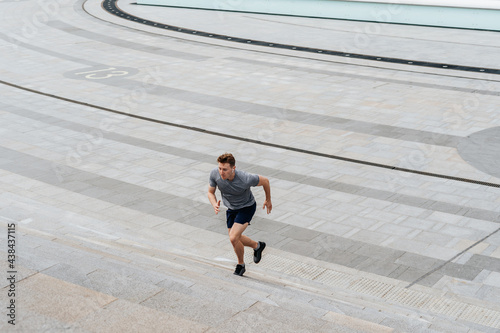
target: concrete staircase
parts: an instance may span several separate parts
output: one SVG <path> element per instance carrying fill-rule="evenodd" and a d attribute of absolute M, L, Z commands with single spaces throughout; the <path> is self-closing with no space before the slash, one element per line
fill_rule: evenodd
<path fill-rule="evenodd" d="M 486 309 L 483 304 L 474 304 L 473 300 L 453 299 L 426 288 L 414 287 L 407 289 L 400 282 L 295 255 L 268 247 L 261 263 L 257 265 L 252 263 L 250 250 L 246 252 L 247 272 L 244 277 L 233 276 L 235 261 L 227 236 L 182 224 L 183 234 L 179 235 L 177 222 L 170 221 L 161 227 L 172 232 L 147 233 L 134 231 L 123 226 L 116 226 L 115 237 L 105 233 L 97 234 L 90 228 L 81 228 L 81 234 L 67 233 L 65 226 L 47 233 L 23 225 L 20 230 L 17 288 L 19 292 L 19 310 L 17 331 L 29 331 L 30 327 L 41 327 L 38 331 L 105 332 L 387 332 L 454 332 L 495 331 L 496 322 L 488 322 L 489 327 L 476 322 L 456 318 L 451 308 L 458 307 L 461 314 L 474 307 L 479 311 L 492 311 L 489 315 L 496 315 L 495 309 Z M 0 331 L 12 328 L 1 322 Z"/>

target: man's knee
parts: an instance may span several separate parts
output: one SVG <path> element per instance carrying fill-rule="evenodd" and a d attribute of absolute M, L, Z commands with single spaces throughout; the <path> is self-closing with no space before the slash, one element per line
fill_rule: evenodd
<path fill-rule="evenodd" d="M 229 236 L 230 242 L 234 245 L 235 245 L 240 242 L 241 235 L 234 234 L 230 234 Z"/>

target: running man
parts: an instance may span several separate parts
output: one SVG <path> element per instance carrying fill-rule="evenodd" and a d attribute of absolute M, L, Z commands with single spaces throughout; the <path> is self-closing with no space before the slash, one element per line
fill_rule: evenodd
<path fill-rule="evenodd" d="M 218 157 L 218 168 L 213 169 L 210 174 L 208 193 L 208 198 L 213 207 L 216 215 L 220 212 L 220 205 L 221 201 L 218 202 L 215 194 L 217 186 L 221 193 L 223 203 L 227 207 L 226 216 L 229 238 L 237 257 L 238 261 L 234 274 L 242 276 L 246 270 L 244 260 L 244 246 L 251 247 L 254 251 L 254 262 L 259 263 L 266 244 L 262 241 L 257 242 L 242 234 L 248 226 L 256 210 L 256 201 L 250 189 L 253 186 L 263 186 L 266 198 L 263 205 L 263 209 L 267 208 L 267 215 L 272 211 L 270 184 L 268 178 L 258 175 L 236 170 L 235 163 L 235 159 L 231 153 L 226 153 Z"/>

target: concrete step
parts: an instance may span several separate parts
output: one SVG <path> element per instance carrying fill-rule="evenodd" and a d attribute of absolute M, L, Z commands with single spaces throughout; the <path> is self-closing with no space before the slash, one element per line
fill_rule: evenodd
<path fill-rule="evenodd" d="M 158 320 L 180 321 L 179 327 L 172 327 L 167 331 L 198 331 L 229 332 L 238 327 L 245 331 L 253 330 L 303 332 L 313 329 L 323 332 L 387 332 L 393 330 L 379 324 L 323 309 L 310 302 L 317 297 L 273 278 L 261 280 L 251 276 L 237 277 L 232 274 L 232 265 L 218 265 L 208 264 L 198 258 L 166 253 L 156 252 L 156 257 L 151 257 L 150 250 L 131 251 L 131 245 L 123 243 L 112 251 L 95 240 L 90 243 L 75 242 L 39 233 L 25 237 L 37 238 L 37 250 L 24 252 L 30 257 L 25 260 L 21 256 L 20 261 L 29 264 L 34 262 L 37 256 L 44 256 L 47 267 L 39 272 L 35 269 L 22 268 L 20 287 L 36 296 L 37 302 L 29 303 L 27 315 L 48 327 L 77 328 L 92 331 L 99 331 L 98 319 L 109 315 L 116 319 L 112 326 L 123 331 L 124 325 L 117 318 L 121 311 L 136 316 L 150 309 L 162 314 Z M 69 305 L 79 301 L 81 297 L 93 298 L 91 310 L 83 305 L 82 314 L 76 315 Z M 72 260 L 79 257 L 90 257 L 89 261 L 80 266 Z M 62 294 L 66 295 L 63 303 L 66 308 L 60 309 Z M 91 268 L 87 268 L 90 262 L 94 262 L 94 270 L 87 273 Z M 145 325 L 153 332 L 158 326 Z M 141 257 L 141 261 L 134 259 L 130 257 Z M 44 307 L 53 308 L 48 313 Z M 44 304 L 41 310 L 37 304 Z M 48 295 L 44 290 L 52 290 Z M 27 319 L 26 323 L 34 323 Z"/>
<path fill-rule="evenodd" d="M 232 275 L 235 263 L 234 254 L 226 238 L 195 227 L 187 237 L 196 232 L 199 239 L 205 239 L 205 246 L 201 246 L 193 239 L 157 234 L 158 241 L 122 230 L 120 239 L 98 236 L 69 234 L 56 230 L 50 233 L 24 227 L 24 237 L 33 246 L 23 249 L 20 260 L 29 270 L 28 278 L 38 271 L 53 278 L 131 303 L 143 305 L 210 328 L 229 329 L 228 322 L 245 318 L 247 311 L 255 317 L 261 316 L 268 326 L 292 325 L 286 329 L 299 330 L 305 322 L 319 330 L 324 326 L 341 325 L 345 330 L 359 331 L 369 327 L 368 331 L 429 331 L 452 328 L 456 332 L 469 332 L 476 327 L 482 331 L 495 330 L 497 309 L 463 298 L 457 299 L 431 289 L 418 286 L 408 289 L 400 282 L 340 266 L 303 257 L 268 247 L 261 263 L 253 265 L 250 251 L 246 252 L 247 272 L 243 278 Z M 263 316 L 273 311 L 279 314 L 276 319 Z M 292 322 L 289 316 L 303 318 L 297 323 Z M 186 244 L 198 244 L 190 249 Z"/>
<path fill-rule="evenodd" d="M 19 309 L 15 329 L 19 332 L 33 332 L 35 327 L 37 332 L 140 332 L 205 332 L 209 327 L 167 312 L 159 311 L 149 307 L 75 284 L 41 273 L 36 273 L 18 282 L 17 287 L 24 296 L 18 305 Z M 0 331 L 9 332 L 11 327 L 3 320 L 0 324 Z M 111 279 L 110 283 L 120 282 Z"/>

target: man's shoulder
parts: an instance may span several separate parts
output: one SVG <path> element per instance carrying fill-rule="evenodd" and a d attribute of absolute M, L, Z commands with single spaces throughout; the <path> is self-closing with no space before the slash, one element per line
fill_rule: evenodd
<path fill-rule="evenodd" d="M 219 180 L 220 176 L 219 171 L 218 173 L 218 168 L 214 168 L 214 169 L 210 171 L 210 173 L 209 177 L 211 181 L 217 182 Z"/>
<path fill-rule="evenodd" d="M 236 169 L 235 172 L 236 173 L 235 176 L 240 178 L 244 179 L 250 176 L 250 173 L 247 172 L 243 170 Z"/>
<path fill-rule="evenodd" d="M 259 178 L 259 175 L 250 173 L 242 170 L 236 170 L 237 174 L 238 177 L 244 182 L 255 182 L 255 180 Z"/>

